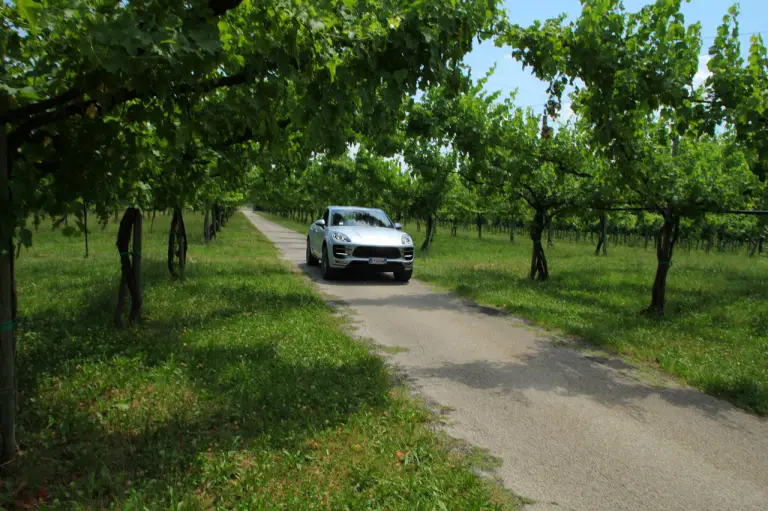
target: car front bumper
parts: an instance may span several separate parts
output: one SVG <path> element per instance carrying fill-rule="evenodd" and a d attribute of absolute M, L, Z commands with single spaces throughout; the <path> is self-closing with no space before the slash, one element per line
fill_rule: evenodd
<path fill-rule="evenodd" d="M 334 256 L 329 258 L 330 266 L 335 269 L 358 268 L 367 268 L 374 271 L 388 272 L 412 269 L 414 260 L 414 246 L 373 246 L 350 243 L 335 243 L 329 248 Z M 370 264 L 373 256 L 386 258 L 386 264 Z M 359 256 L 361 251 L 365 253 L 364 257 Z M 396 257 L 385 257 L 388 255 Z"/>

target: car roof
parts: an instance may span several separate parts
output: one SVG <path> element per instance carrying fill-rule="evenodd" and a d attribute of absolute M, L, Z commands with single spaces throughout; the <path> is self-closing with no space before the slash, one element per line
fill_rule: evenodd
<path fill-rule="evenodd" d="M 328 209 L 337 210 L 354 210 L 375 211 L 384 211 L 379 208 L 372 208 L 353 206 L 328 206 Z"/>

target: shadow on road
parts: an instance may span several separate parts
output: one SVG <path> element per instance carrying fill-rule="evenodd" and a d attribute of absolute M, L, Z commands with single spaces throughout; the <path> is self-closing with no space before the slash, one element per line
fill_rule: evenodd
<path fill-rule="evenodd" d="M 677 407 L 696 409 L 709 418 L 731 429 L 746 431 L 744 426 L 731 415 L 737 408 L 727 402 L 705 394 L 695 389 L 666 382 L 662 385 L 653 385 L 640 376 L 623 371 L 632 367 L 609 355 L 603 356 L 587 355 L 578 350 L 543 339 L 537 342 L 535 350 L 519 359 L 501 362 L 481 360 L 458 364 L 448 362 L 439 366 L 415 370 L 415 375 L 431 378 L 440 378 L 458 382 L 476 389 L 493 390 L 509 395 L 520 401 L 527 401 L 525 391 L 530 389 L 566 397 L 586 397 L 608 408 L 620 408 L 640 422 L 654 421 L 656 416 L 644 402 L 649 398 L 657 397 Z"/>
<path fill-rule="evenodd" d="M 330 286 L 403 286 L 408 284 L 394 280 L 392 273 L 383 273 L 362 269 L 352 269 L 337 273 L 336 277 L 331 280 L 326 280 L 322 278 L 319 268 L 310 266 L 305 263 L 301 263 L 297 265 L 311 280 Z"/>

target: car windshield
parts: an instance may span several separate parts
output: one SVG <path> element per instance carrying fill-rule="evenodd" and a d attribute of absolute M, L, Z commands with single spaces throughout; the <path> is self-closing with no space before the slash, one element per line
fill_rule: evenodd
<path fill-rule="evenodd" d="M 332 222 L 332 226 L 348 226 L 371 227 L 392 228 L 393 224 L 383 211 L 371 210 L 357 210 L 352 209 L 348 210 L 338 210 L 333 212 Z"/>

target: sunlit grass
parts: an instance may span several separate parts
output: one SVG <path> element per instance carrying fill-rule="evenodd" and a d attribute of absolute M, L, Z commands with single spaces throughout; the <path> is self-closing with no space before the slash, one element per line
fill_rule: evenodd
<path fill-rule="evenodd" d="M 114 223 L 91 234 L 91 256 L 84 260 L 82 240 L 41 228 L 32 249 L 22 253 L 18 268 L 21 313 L 18 362 L 23 405 L 18 427 L 21 455 L 12 475 L 0 489 L 0 505 L 93 509 L 270 509 L 484 509 L 514 506 L 516 500 L 480 479 L 467 463 L 425 426 L 430 414 L 396 386 L 381 359 L 341 331 L 340 322 L 312 288 L 277 260 L 276 250 L 239 213 L 207 248 L 202 244 L 202 218 L 188 213 L 186 223 L 191 237 L 186 281 L 171 281 L 164 263 L 169 217 L 158 216 L 153 231 L 145 220 L 144 263 L 144 321 L 141 327 L 117 332 L 111 324 L 119 273 Z"/>

